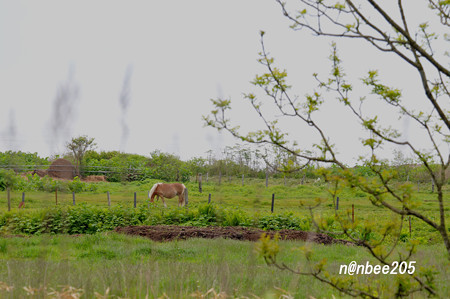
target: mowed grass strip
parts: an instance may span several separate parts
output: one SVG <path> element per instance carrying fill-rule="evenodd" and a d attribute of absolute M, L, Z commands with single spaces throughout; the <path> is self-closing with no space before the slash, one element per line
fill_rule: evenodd
<path fill-rule="evenodd" d="M 203 293 L 212 288 L 218 292 L 224 292 L 231 296 L 256 296 L 265 297 L 277 292 L 277 288 L 283 289 L 296 298 L 314 297 L 319 298 L 342 297 L 337 291 L 308 276 L 300 276 L 265 265 L 255 252 L 255 243 L 222 239 L 209 240 L 199 239 L 161 243 L 138 237 L 133 237 L 110 232 L 92 235 L 73 236 L 61 235 L 40 235 L 42 236 L 4 238 L 0 240 L 0 281 L 14 287 L 11 291 L 0 290 L 0 297 L 20 298 L 28 295 L 24 287 L 31 287 L 42 295 L 52 289 L 58 290 L 68 285 L 82 290 L 88 299 L 94 297 L 94 293 L 104 294 L 109 289 L 109 295 L 132 298 L 156 298 L 165 294 L 172 298 L 186 298 L 196 291 Z M 340 265 L 355 261 L 362 264 L 369 260 L 372 265 L 378 264 L 361 247 L 337 245 L 328 246 L 299 242 L 281 241 L 279 260 L 295 268 L 307 269 L 308 265 L 299 247 L 308 245 L 314 253 L 313 260 L 318 262 L 324 258 L 328 260 L 330 274 L 338 274 Z M 443 246 L 420 246 L 417 255 L 417 267 L 434 266 L 439 273 L 436 285 L 440 295 L 448 294 L 448 263 Z M 379 287 L 381 293 L 391 291 L 390 282 L 396 275 L 376 275 L 381 281 Z M 372 284 L 374 276 L 366 275 L 357 276 L 363 283 Z"/>

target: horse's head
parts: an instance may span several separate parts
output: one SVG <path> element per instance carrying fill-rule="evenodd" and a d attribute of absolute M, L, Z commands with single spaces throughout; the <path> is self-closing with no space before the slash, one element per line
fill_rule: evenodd
<path fill-rule="evenodd" d="M 158 187 L 163 183 L 157 183 L 153 185 L 149 192 L 148 196 L 151 202 L 154 202 L 154 195 L 155 197 L 154 193 L 157 191 Z"/>

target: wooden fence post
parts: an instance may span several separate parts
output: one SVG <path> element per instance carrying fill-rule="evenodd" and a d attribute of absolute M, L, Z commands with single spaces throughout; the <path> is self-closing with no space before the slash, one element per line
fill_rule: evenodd
<path fill-rule="evenodd" d="M 199 190 L 200 193 L 202 193 L 202 175 L 200 172 L 198 175 Z"/>
<path fill-rule="evenodd" d="M 7 195 L 8 211 L 12 210 L 11 209 L 11 204 L 10 193 L 10 189 L 8 186 L 7 191 Z"/>
<path fill-rule="evenodd" d="M 109 191 L 107 191 L 108 206 L 109 208 L 111 206 L 110 195 Z"/>
<path fill-rule="evenodd" d="M 72 192 L 73 202 L 74 207 L 76 205 L 75 196 L 75 192 Z"/>
<path fill-rule="evenodd" d="M 212 203 L 211 202 L 211 193 L 209 193 L 208 200 L 208 204 Z"/>
<path fill-rule="evenodd" d="M 206 176 L 206 183 L 208 183 L 209 179 L 209 174 L 207 171 Z"/>
<path fill-rule="evenodd" d="M 336 210 L 338 210 L 339 206 L 339 197 L 337 197 L 336 202 Z"/>
<path fill-rule="evenodd" d="M 242 174 L 242 186 L 244 186 L 244 174 Z"/>
<path fill-rule="evenodd" d="M 23 207 L 25 203 L 25 192 L 23 192 L 22 195 L 22 200 L 20 204 L 19 205 L 19 209 Z"/>
<path fill-rule="evenodd" d="M 274 204 L 275 194 L 272 194 L 272 200 L 271 209 L 271 213 L 273 213 L 274 209 Z"/>
<path fill-rule="evenodd" d="M 134 208 L 136 208 L 137 200 L 136 192 L 134 192 Z"/>

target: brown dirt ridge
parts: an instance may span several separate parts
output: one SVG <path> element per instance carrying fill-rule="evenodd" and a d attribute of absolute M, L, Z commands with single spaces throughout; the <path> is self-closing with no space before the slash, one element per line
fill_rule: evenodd
<path fill-rule="evenodd" d="M 280 240 L 298 240 L 327 245 L 334 244 L 355 245 L 351 241 L 335 239 L 325 234 L 312 232 L 308 232 L 296 230 L 285 229 L 277 231 L 265 231 L 261 229 L 244 227 L 222 227 L 218 226 L 200 227 L 188 226 L 166 225 L 158 225 L 154 226 L 133 226 L 119 227 L 115 228 L 115 232 L 149 238 L 155 241 L 161 241 L 184 240 L 190 238 L 208 238 L 206 239 L 222 238 L 251 241 L 258 241 L 263 232 L 273 237 L 277 232 L 280 236 Z"/>

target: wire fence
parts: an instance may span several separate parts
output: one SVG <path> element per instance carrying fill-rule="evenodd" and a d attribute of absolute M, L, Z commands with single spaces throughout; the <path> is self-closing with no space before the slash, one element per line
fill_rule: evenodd
<path fill-rule="evenodd" d="M 117 174 L 127 172 L 140 173 L 144 173 L 150 169 L 147 167 L 142 167 L 120 166 L 83 166 L 80 168 L 80 172 L 85 173 L 95 173 L 102 174 L 115 173 Z M 58 172 L 75 171 L 76 167 L 68 165 L 0 165 L 0 169 L 9 169 L 13 170 L 17 172 L 22 172 L 39 171 L 37 170 L 45 171 L 52 170 L 50 171 Z"/>

